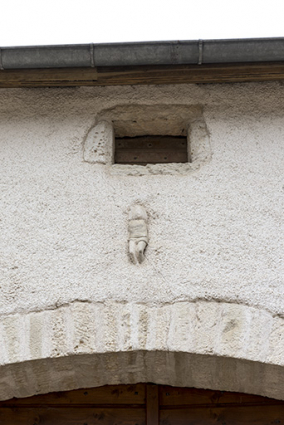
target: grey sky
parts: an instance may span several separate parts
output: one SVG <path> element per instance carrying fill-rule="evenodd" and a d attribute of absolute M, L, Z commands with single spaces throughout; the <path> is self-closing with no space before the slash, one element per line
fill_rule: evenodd
<path fill-rule="evenodd" d="M 283 22 L 284 0 L 240 0 L 236 1 L 222 0 L 135 0 L 51 0 L 47 1 L 39 0 L 2 0 L 1 9 L 0 46 L 56 44 L 97 43 L 109 42 L 175 40 L 263 37 L 284 37 Z"/>

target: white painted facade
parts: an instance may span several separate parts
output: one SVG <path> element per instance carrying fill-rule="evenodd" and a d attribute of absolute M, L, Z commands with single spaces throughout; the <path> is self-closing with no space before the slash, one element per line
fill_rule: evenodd
<path fill-rule="evenodd" d="M 284 274 L 283 253 L 284 159 L 284 86 L 280 83 L 246 83 L 242 84 L 95 87 L 89 88 L 0 89 L 0 158 L 1 162 L 0 257 L 0 399 L 99 385 L 142 382 L 246 392 L 284 399 Z M 180 117 L 190 125 L 189 138 L 193 152 L 192 164 L 142 167 L 112 165 L 113 126 L 117 129 L 121 123 L 128 129 L 134 115 L 147 126 L 151 120 L 162 128 L 165 110 L 173 129 Z M 133 204 L 141 204 L 147 210 L 149 239 L 143 264 L 133 265 L 128 256 L 128 213 Z M 104 131 L 100 146 L 96 145 L 96 125 Z"/>

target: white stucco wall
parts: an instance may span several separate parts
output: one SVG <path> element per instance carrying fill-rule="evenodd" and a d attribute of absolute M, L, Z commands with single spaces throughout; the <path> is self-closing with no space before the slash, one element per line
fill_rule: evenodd
<path fill-rule="evenodd" d="M 40 360 L 77 358 L 82 353 L 86 355 L 120 352 L 146 352 L 183 353 L 252 362 L 273 369 L 262 372 L 271 378 L 269 385 L 260 373 L 259 383 L 250 378 L 245 386 L 246 372 L 234 374 L 234 379 L 215 379 L 213 374 L 204 381 L 201 374 L 198 380 L 175 373 L 159 381 L 173 385 L 198 386 L 249 392 L 284 398 L 279 379 L 284 369 L 283 220 L 284 190 L 284 87 L 281 83 L 149 86 L 54 89 L 2 89 L 0 93 L 1 132 L 0 137 L 1 178 L 0 241 L 0 329 L 2 374 L 0 380 L 0 399 L 49 391 L 102 384 L 94 377 L 79 380 L 80 368 L 70 381 L 51 377 L 32 387 L 17 368 Z M 161 174 L 131 175 L 115 172 L 108 165 L 89 163 L 84 160 L 83 147 L 89 130 L 94 126 L 101 111 L 119 105 L 158 105 L 200 106 L 210 139 L 211 158 L 192 171 L 184 174 Z M 127 253 L 127 218 L 129 209 L 135 202 L 144 205 L 149 217 L 149 243 L 144 264 L 136 266 L 130 262 Z M 140 380 L 155 382 L 160 378 L 143 371 L 143 361 L 131 375 L 120 373 L 120 378 L 114 378 L 114 365 L 102 383 L 119 383 Z M 117 337 L 126 319 L 113 312 L 114 305 L 127 310 L 129 317 L 129 336 Z M 77 322 L 82 324 L 90 321 L 89 329 L 82 326 L 82 341 L 93 340 L 78 352 L 78 341 L 72 335 Z M 73 317 L 55 331 L 56 316 L 65 310 Z M 142 328 L 137 325 L 137 311 L 142 308 L 147 311 Z M 83 309 L 82 323 L 72 313 L 77 304 Z M 167 311 L 164 321 L 153 319 L 157 311 Z M 203 311 L 201 320 L 198 311 L 201 304 Z M 88 308 L 98 312 L 87 315 Z M 112 326 L 108 314 L 114 317 Z"/>

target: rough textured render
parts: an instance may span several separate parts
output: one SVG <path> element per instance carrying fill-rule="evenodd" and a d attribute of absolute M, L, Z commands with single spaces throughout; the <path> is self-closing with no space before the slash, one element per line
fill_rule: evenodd
<path fill-rule="evenodd" d="M 22 397 L 38 393 L 107 384 L 146 382 L 246 392 L 283 399 L 284 360 L 283 223 L 284 191 L 283 173 L 284 149 L 284 86 L 279 83 L 153 86 L 46 89 L 2 89 L 0 99 L 1 130 L 0 141 L 1 174 L 0 243 L 0 398 Z M 138 130 L 137 123 L 129 124 L 134 115 L 140 116 L 142 132 L 152 113 L 162 130 L 163 118 L 172 117 L 170 127 L 174 132 L 185 119 L 193 159 L 182 172 L 182 164 L 169 164 L 150 167 L 112 165 L 113 132 Z M 128 260 L 129 206 L 144 205 L 150 235 L 144 263 L 135 266 Z"/>

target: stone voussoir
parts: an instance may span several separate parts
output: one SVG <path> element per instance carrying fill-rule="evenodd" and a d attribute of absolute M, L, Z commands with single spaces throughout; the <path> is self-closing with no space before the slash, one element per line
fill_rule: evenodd
<path fill-rule="evenodd" d="M 0 339 L 1 343 L 0 360 L 0 399 L 7 399 L 14 396 L 23 397 L 39 393 L 110 384 L 134 383 L 147 381 L 182 386 L 190 386 L 248 392 L 282 399 L 280 378 L 283 374 L 284 358 L 284 319 L 274 316 L 269 312 L 244 305 L 209 301 L 183 302 L 153 306 L 142 304 L 116 302 L 96 303 L 73 301 L 75 302 L 54 309 L 24 314 L 16 314 L 3 317 L 0 323 Z M 248 378 L 252 373 L 260 378 L 252 382 Z"/>

